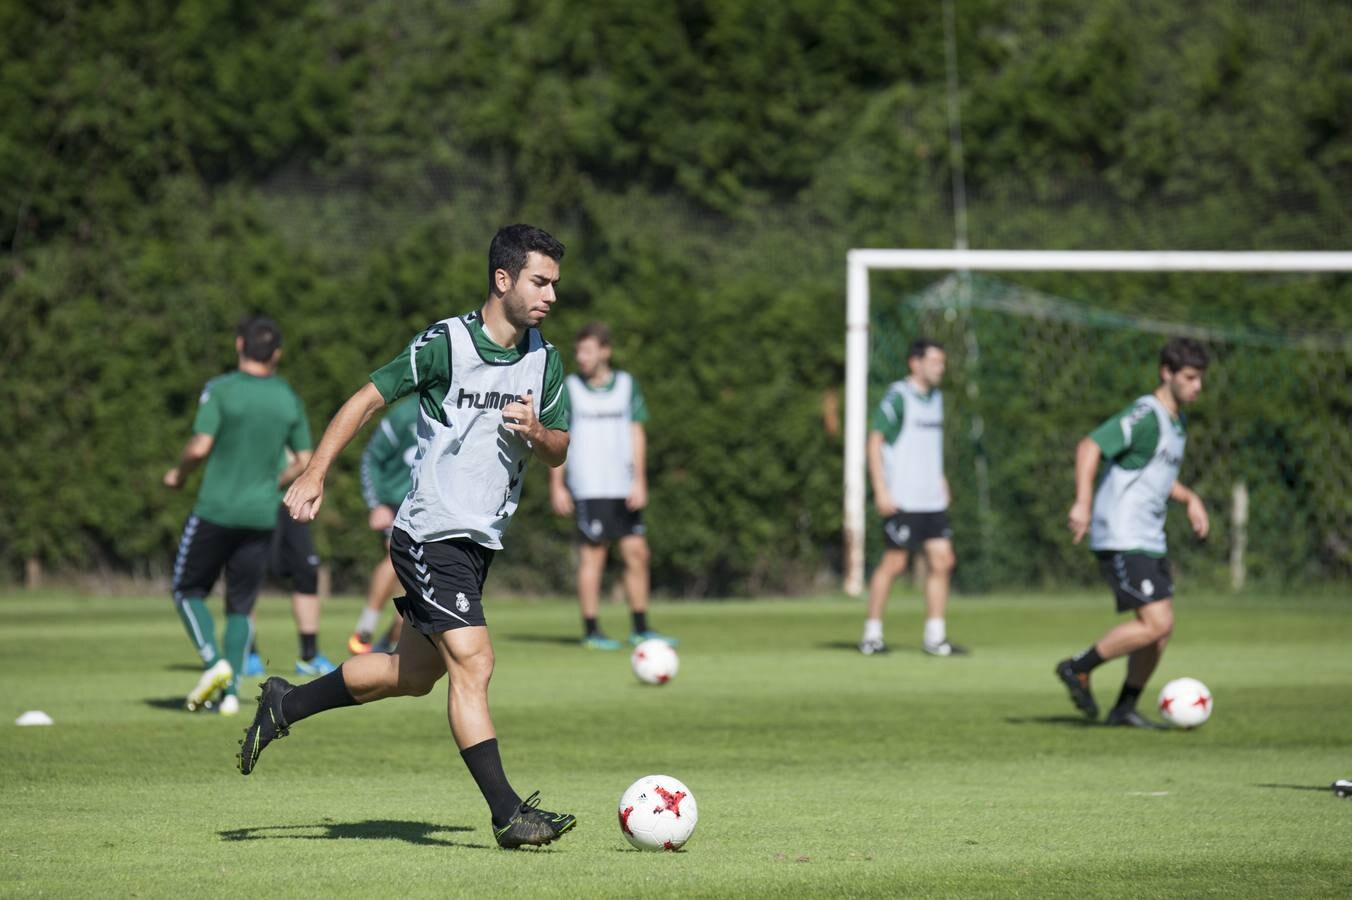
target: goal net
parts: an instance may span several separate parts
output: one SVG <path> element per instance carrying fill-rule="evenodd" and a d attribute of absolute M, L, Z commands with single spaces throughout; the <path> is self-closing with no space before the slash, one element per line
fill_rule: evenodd
<path fill-rule="evenodd" d="M 945 344 L 946 460 L 962 586 L 969 588 L 1085 582 L 1094 572 L 1068 538 L 1064 520 L 1073 495 L 1073 447 L 1092 428 L 1156 385 L 1159 350 L 1170 336 L 1191 336 L 1205 345 L 1212 359 L 1200 400 L 1187 410 L 1189 441 L 1181 478 L 1206 499 L 1213 530 L 1205 543 L 1192 539 L 1184 516 L 1169 516 L 1170 556 L 1191 581 L 1219 586 L 1340 581 L 1352 574 L 1352 329 L 1337 324 L 1352 307 L 1352 276 L 1327 272 L 1337 265 L 1352 269 L 1352 254 L 1260 254 L 1327 269 L 1276 274 L 1118 271 L 894 272 L 876 275 L 864 329 L 854 328 L 847 356 L 861 402 L 847 391 L 847 450 L 858 454 L 846 467 L 847 591 L 862 588 L 864 559 L 875 560 L 882 547 L 860 452 L 867 416 L 889 383 L 905 375 L 907 345 L 921 335 Z"/>

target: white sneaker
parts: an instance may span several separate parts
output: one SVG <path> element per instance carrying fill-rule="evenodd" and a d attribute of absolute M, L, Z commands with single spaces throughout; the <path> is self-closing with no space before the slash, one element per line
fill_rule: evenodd
<path fill-rule="evenodd" d="M 960 645 L 954 644 L 946 640 L 938 644 L 923 643 L 923 648 L 924 652 L 929 655 L 943 657 L 952 656 L 969 655 L 969 650 L 965 647 Z"/>
<path fill-rule="evenodd" d="M 236 715 L 239 711 L 240 706 L 238 696 L 233 694 L 227 694 L 222 699 L 218 708 L 219 715 L 231 716 Z"/>
<path fill-rule="evenodd" d="M 186 708 L 190 711 L 195 711 L 203 707 L 218 692 L 228 686 L 234 675 L 232 667 L 227 660 L 221 659 L 203 672 L 196 685 L 186 699 Z"/>
<path fill-rule="evenodd" d="M 861 640 L 858 646 L 859 651 L 865 655 L 871 655 L 885 653 L 887 652 L 887 648 L 883 640 L 879 638 Z"/>

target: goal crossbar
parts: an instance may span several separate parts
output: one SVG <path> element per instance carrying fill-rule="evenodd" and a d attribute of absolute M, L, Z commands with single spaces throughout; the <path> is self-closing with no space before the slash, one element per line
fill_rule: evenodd
<path fill-rule="evenodd" d="M 846 356 L 844 476 L 844 590 L 852 596 L 863 592 L 865 559 L 867 399 L 869 351 L 869 274 L 871 270 L 1176 272 L 1352 272 L 1352 252 L 1218 251 L 1061 251 L 902 249 L 850 249 L 847 257 Z"/>

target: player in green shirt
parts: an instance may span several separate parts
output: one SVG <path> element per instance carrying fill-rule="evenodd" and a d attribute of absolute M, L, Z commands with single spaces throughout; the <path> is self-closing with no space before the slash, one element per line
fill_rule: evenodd
<path fill-rule="evenodd" d="M 407 625 L 394 653 L 353 655 L 332 673 L 297 687 L 275 677 L 265 681 L 255 717 L 241 744 L 239 762 L 241 774 L 252 773 L 263 749 L 302 719 L 327 710 L 394 697 L 427 695 L 443 676 L 449 676 L 448 713 L 452 735 L 489 808 L 497 844 L 508 848 L 551 843 L 575 825 L 575 817 L 538 809 L 538 791 L 523 802 L 505 777 L 486 692 L 494 666 L 494 654 L 485 619 L 482 589 L 492 558 L 518 505 L 524 470 L 531 456 L 552 467 L 564 463 L 568 448 L 568 402 L 558 353 L 537 330 L 555 302 L 563 245 L 541 229 L 517 224 L 498 230 L 489 249 L 489 295 L 479 311 L 433 323 L 348 400 L 331 421 L 309 466 L 285 494 L 288 510 L 300 521 L 312 520 L 322 504 L 325 477 L 335 458 L 377 409 L 414 393 L 419 400 L 418 450 L 411 488 L 396 516 L 389 551 L 406 594 L 395 602 Z"/>
<path fill-rule="evenodd" d="M 182 533 L 173 569 L 173 596 L 177 611 L 203 663 L 204 672 L 186 700 L 190 711 L 204 707 L 218 692 L 225 691 L 219 709 L 224 715 L 238 712 L 238 680 L 253 633 L 250 615 L 266 573 L 270 539 L 282 493 L 280 486 L 309 464 L 312 437 L 301 401 L 286 382 L 274 374 L 282 352 L 280 327 L 268 317 L 256 316 L 241 322 L 236 339 L 238 369 L 209 381 L 201 395 L 193 429 L 178 464 L 164 475 L 163 484 L 180 490 L 190 472 L 205 462 L 205 471 L 195 505 Z M 216 640 L 214 621 L 204 602 L 223 570 L 226 576 L 226 622 L 224 654 Z M 284 470 L 281 461 L 287 448 L 296 455 L 293 469 Z"/>
<path fill-rule="evenodd" d="M 412 469 L 417 453 L 417 430 L 418 406 L 416 397 L 408 397 L 396 404 L 380 422 L 363 452 L 361 466 L 363 497 L 369 509 L 368 525 L 381 535 L 384 554 L 371 576 L 367 600 L 348 644 L 349 651 L 354 654 L 372 652 L 372 640 L 381 612 L 398 587 L 398 579 L 389 555 L 389 543 L 397 510 L 412 487 Z M 374 648 L 386 652 L 396 647 L 402 629 L 402 620 L 397 614 L 386 635 Z"/>
<path fill-rule="evenodd" d="M 1133 618 L 1110 629 L 1085 651 L 1057 663 L 1055 670 L 1077 708 L 1093 719 L 1099 711 L 1090 689 L 1089 674 L 1105 661 L 1124 655 L 1128 657 L 1126 677 L 1118 699 L 1106 717 L 1106 724 L 1146 728 L 1160 727 L 1138 714 L 1135 704 L 1163 654 L 1174 626 L 1172 572 L 1166 555 L 1165 520 L 1168 500 L 1185 504 L 1190 525 L 1199 538 L 1206 538 L 1210 522 L 1202 499 L 1178 480 L 1186 442 L 1182 407 L 1197 400 L 1209 360 L 1204 347 L 1189 338 L 1172 339 L 1161 351 L 1158 388 L 1134 401 L 1078 443 L 1075 465 L 1076 499 L 1068 514 L 1068 525 L 1075 544 L 1088 535 L 1101 572 L 1114 591 L 1118 613 L 1132 611 Z M 1107 461 L 1096 488 L 1094 482 L 1100 461 Z"/>

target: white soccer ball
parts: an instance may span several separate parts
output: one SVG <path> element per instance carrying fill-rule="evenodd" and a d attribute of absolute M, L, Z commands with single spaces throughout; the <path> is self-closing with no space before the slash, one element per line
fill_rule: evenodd
<path fill-rule="evenodd" d="M 1185 677 L 1172 680 L 1163 686 L 1159 696 L 1159 709 L 1163 718 L 1175 727 L 1184 728 L 1195 728 L 1206 722 L 1212 713 L 1213 701 L 1211 693 L 1207 687 L 1197 679 Z"/>
<path fill-rule="evenodd" d="M 664 684 L 676 675 L 679 667 L 679 660 L 675 650 L 665 642 L 657 639 L 648 639 L 638 644 L 634 649 L 631 656 L 631 666 L 636 677 L 644 683 L 657 685 Z"/>
<path fill-rule="evenodd" d="M 683 782 L 666 775 L 651 775 L 638 779 L 622 794 L 618 809 L 619 824 L 622 832 L 631 845 L 641 850 L 678 850 L 688 841 L 697 823 L 698 813 L 695 799 Z"/>

